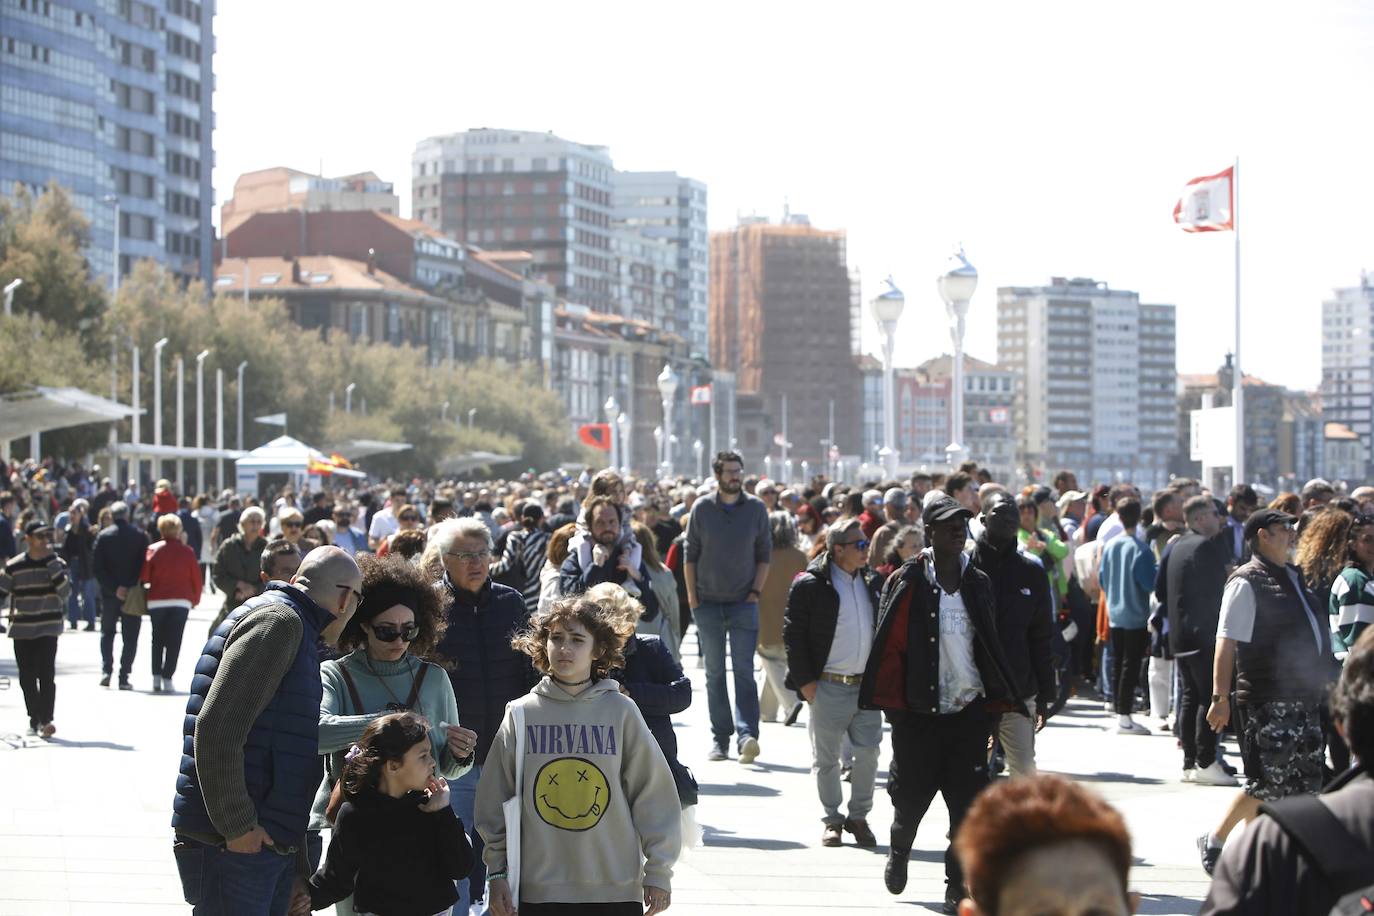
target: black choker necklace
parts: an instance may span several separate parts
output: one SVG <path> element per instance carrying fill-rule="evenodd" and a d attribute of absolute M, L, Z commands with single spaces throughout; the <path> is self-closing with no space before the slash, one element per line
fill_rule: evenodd
<path fill-rule="evenodd" d="M 573 682 L 561 680 L 557 675 L 550 674 L 550 677 L 559 685 L 567 687 L 578 687 L 589 683 L 593 680 L 591 676 L 579 681 Z"/>

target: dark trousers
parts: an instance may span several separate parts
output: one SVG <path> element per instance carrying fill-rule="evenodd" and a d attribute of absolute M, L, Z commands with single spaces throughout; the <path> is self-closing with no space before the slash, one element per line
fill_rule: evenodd
<path fill-rule="evenodd" d="M 1142 675 L 1142 665 L 1149 649 L 1149 629 L 1128 629 L 1111 627 L 1109 633 L 1112 652 L 1112 681 L 1115 686 L 1115 704 L 1118 715 L 1129 715 L 1133 712 L 1136 694 Z"/>
<path fill-rule="evenodd" d="M 899 854 L 909 853 L 921 821 L 937 791 L 942 795 L 949 812 L 951 836 L 955 836 L 968 809 L 979 792 L 988 785 L 987 744 L 993 721 L 986 711 L 982 700 L 977 700 L 961 712 L 945 715 L 921 715 L 899 714 L 892 717 L 893 762 L 890 768 L 888 790 L 894 809 L 890 848 Z M 945 870 L 949 886 L 963 888 L 963 874 L 951 842 L 945 853 Z"/>
<path fill-rule="evenodd" d="M 58 639 L 57 635 L 27 639 L 12 639 L 18 671 L 18 676 L 31 726 L 36 727 L 52 722 L 55 703 L 55 660 Z"/>
<path fill-rule="evenodd" d="M 151 624 L 152 648 L 152 673 L 154 677 L 171 678 L 175 671 L 185 626 L 190 609 L 178 607 L 149 608 L 148 613 Z"/>
<path fill-rule="evenodd" d="M 1182 745 L 1185 769 L 1210 766 L 1216 759 L 1218 737 L 1206 720 L 1212 691 L 1214 649 L 1206 648 L 1194 654 L 1175 658 L 1182 683 L 1182 694 L 1178 709 L 1176 730 Z"/>
<path fill-rule="evenodd" d="M 125 680 L 129 677 L 136 654 L 141 623 L 141 617 L 122 613 L 123 603 L 114 591 L 102 592 L 101 615 L 101 653 L 103 674 L 113 673 L 113 648 L 117 628 L 122 636 L 122 648 L 119 671 L 119 680 Z"/>
<path fill-rule="evenodd" d="M 538 903 L 522 901 L 519 910 L 522 916 L 640 916 L 645 908 L 637 901 L 610 903 L 582 903 L 578 904 L 556 903 Z"/>

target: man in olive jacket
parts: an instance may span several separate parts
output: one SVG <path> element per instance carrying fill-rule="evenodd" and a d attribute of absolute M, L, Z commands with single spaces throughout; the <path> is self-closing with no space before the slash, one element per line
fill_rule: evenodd
<path fill-rule="evenodd" d="M 787 687 L 796 690 L 810 706 L 808 719 L 818 793 L 824 810 L 822 846 L 841 846 L 843 830 L 852 833 L 860 847 L 876 847 L 876 838 L 865 820 L 872 807 L 882 732 L 881 716 L 877 711 L 858 708 L 860 682 L 871 651 L 882 579 L 866 566 L 868 542 L 856 518 L 831 526 L 826 537 L 826 548 L 791 585 L 784 617 L 783 636 L 787 659 Z M 851 794 L 847 818 L 839 812 L 843 801 L 840 767 L 841 742 L 847 736 L 853 751 Z"/>
<path fill-rule="evenodd" d="M 930 501 L 921 514 L 930 547 L 908 561 L 888 580 L 881 600 L 877 630 L 860 689 L 859 708 L 884 710 L 892 726 L 893 762 L 887 787 L 895 810 L 884 883 L 893 895 L 905 889 L 910 849 L 923 816 L 937 791 L 945 797 L 953 837 L 975 796 L 989 783 L 987 744 L 994 716 L 1004 711 L 1028 714 L 1012 689 L 1013 680 L 996 629 L 992 582 L 962 553 L 971 512 L 949 496 Z M 945 853 L 947 883 L 943 912 L 954 913 L 965 894 L 962 870 L 952 846 Z"/>

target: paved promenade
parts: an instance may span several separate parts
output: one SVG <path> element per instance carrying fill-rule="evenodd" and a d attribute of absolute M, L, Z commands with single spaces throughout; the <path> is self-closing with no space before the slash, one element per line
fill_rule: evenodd
<path fill-rule="evenodd" d="M 58 655 L 57 736 L 48 743 L 22 737 L 26 724 L 9 638 L 0 645 L 0 675 L 12 681 L 0 694 L 0 915 L 83 914 L 155 916 L 186 913 L 171 855 L 170 806 L 178 760 L 185 695 L 152 695 L 147 665 L 149 636 L 145 625 L 131 693 L 99 688 L 99 633 L 69 632 L 61 638 Z M 682 756 L 701 782 L 700 820 L 706 841 L 678 865 L 672 912 L 683 914 L 735 912 L 755 914 L 920 913 L 942 901 L 946 812 L 938 796 L 918 835 L 906 893 L 892 898 L 883 887 L 881 877 L 891 810 L 881 786 L 870 822 L 883 845 L 876 851 L 823 848 L 805 727 L 765 724 L 756 765 L 706 762 L 709 741 L 702 671 L 695 666 L 695 642 L 689 636 L 687 666 L 695 686 L 693 706 L 677 722 Z M 1144 895 L 1144 914 L 1196 914 L 1209 881 L 1198 864 L 1192 838 L 1217 820 L 1234 790 L 1180 784 L 1180 758 L 1172 736 L 1120 737 L 1101 730 L 1108 718 L 1095 704 L 1075 703 L 1042 733 L 1039 752 L 1041 769 L 1071 775 L 1092 785 L 1125 813 L 1136 843 L 1131 885 Z M 219 600 L 210 597 L 191 615 L 175 684 L 184 691 Z"/>

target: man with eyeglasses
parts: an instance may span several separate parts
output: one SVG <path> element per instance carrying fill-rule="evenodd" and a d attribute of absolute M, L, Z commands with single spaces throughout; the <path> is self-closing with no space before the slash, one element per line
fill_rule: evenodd
<path fill-rule="evenodd" d="M 1288 562 L 1295 517 L 1266 507 L 1249 515 L 1243 530 L 1253 558 L 1232 573 L 1223 593 L 1213 666 L 1211 704 L 1206 718 L 1218 733 L 1232 720 L 1231 675 L 1235 675 L 1234 702 L 1247 782 L 1216 830 L 1197 839 L 1204 870 L 1211 874 L 1229 832 L 1241 821 L 1250 821 L 1258 812 L 1260 804 L 1299 794 L 1316 794 L 1321 788 L 1326 747 L 1318 708 L 1337 671 L 1330 640 L 1329 615 L 1305 585 L 1300 570 Z"/>
<path fill-rule="evenodd" d="M 856 518 L 834 525 L 826 534 L 826 548 L 792 584 L 784 614 L 783 637 L 787 658 L 787 686 L 797 691 L 809 705 L 808 722 L 818 794 L 824 811 L 822 846 L 840 847 L 844 831 L 853 834 L 859 847 L 874 848 L 878 843 L 866 819 L 872 808 L 883 722 L 879 711 L 859 709 L 859 688 L 872 646 L 883 579 L 866 566 L 869 544 Z M 847 818 L 840 811 L 843 800 L 840 766 L 841 742 L 846 736 L 852 749 L 851 792 Z"/>
<path fill-rule="evenodd" d="M 327 546 L 310 551 L 289 583 L 275 581 L 267 592 L 249 599 L 225 618 L 206 643 L 196 668 L 186 709 L 182 758 L 173 806 L 174 850 L 185 896 L 201 914 L 282 913 L 309 895 L 303 879 L 309 872 L 306 837 L 310 812 L 322 775 L 318 746 L 318 721 L 322 690 L 318 642 L 333 645 L 360 601 L 361 575 L 354 559 L 338 548 Z"/>
<path fill-rule="evenodd" d="M 884 587 L 874 642 L 860 687 L 859 708 L 883 710 L 892 726 L 893 763 L 887 787 L 895 812 L 884 879 L 889 893 L 900 894 L 906 887 L 910 851 L 920 823 L 937 791 L 944 795 L 953 837 L 970 805 L 989 780 L 987 750 L 993 716 L 999 712 L 1028 713 L 1014 693 L 1014 681 L 996 630 L 994 592 L 990 580 L 963 552 L 971 511 L 950 495 L 938 494 L 922 509 L 928 548 L 900 568 Z M 946 889 L 943 912 L 954 914 L 965 894 L 962 869 L 951 845 L 945 852 Z"/>
<path fill-rule="evenodd" d="M 491 580 L 492 542 L 489 528 L 476 516 L 446 521 L 432 529 L 429 542 L 437 548 L 445 570 L 438 585 L 445 598 L 446 631 L 434 651 L 448 672 L 463 724 L 478 734 L 473 767 L 450 787 L 452 808 L 468 830 L 475 849 L 480 850 L 480 838 L 474 827 L 475 790 L 488 752 L 509 702 L 527 693 L 538 680 L 527 656 L 511 648 L 511 637 L 529 621 L 521 592 Z M 486 875 L 479 855 L 470 879 L 458 882 L 459 900 L 453 912 L 466 914 L 474 895 L 470 889 L 481 889 Z"/>
<path fill-rule="evenodd" d="M 368 551 L 368 544 L 365 532 L 355 526 L 355 513 L 353 509 L 341 502 L 335 504 L 333 510 L 333 519 L 335 527 L 335 537 L 334 544 L 352 556 Z"/>

